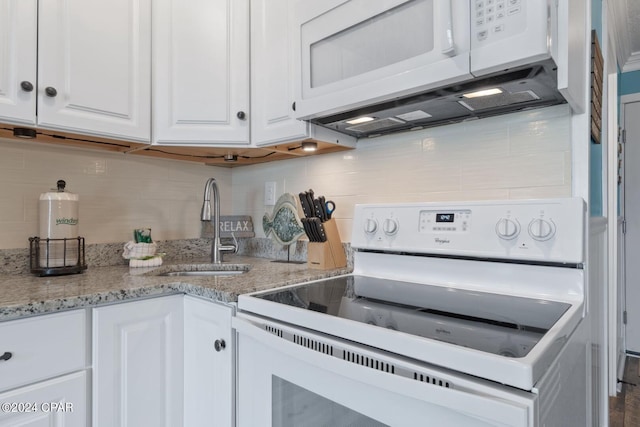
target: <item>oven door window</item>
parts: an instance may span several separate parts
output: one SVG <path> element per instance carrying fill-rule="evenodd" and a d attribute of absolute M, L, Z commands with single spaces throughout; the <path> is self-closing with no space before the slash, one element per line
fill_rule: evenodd
<path fill-rule="evenodd" d="M 297 385 L 276 376 L 272 376 L 272 426 L 277 427 L 322 426 L 332 426 L 337 427 L 346 426 L 364 426 L 371 427 L 388 426 L 373 419 Z"/>

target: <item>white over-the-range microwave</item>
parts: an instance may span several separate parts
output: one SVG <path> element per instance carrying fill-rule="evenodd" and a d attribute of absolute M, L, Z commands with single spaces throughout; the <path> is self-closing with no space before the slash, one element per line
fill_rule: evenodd
<path fill-rule="evenodd" d="M 296 52 L 302 82 L 296 102 L 296 117 L 357 137 L 365 137 L 415 129 L 568 102 L 575 112 L 584 112 L 587 57 L 586 1 L 582 0 L 329 0 L 320 1 L 296 0 L 295 41 L 300 43 Z"/>

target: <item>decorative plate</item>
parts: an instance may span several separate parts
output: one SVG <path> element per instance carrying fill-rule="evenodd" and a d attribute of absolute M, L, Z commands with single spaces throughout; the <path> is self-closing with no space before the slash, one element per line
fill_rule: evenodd
<path fill-rule="evenodd" d="M 274 207 L 272 217 L 266 212 L 263 217 L 263 229 L 266 236 L 272 235 L 274 240 L 283 245 L 289 245 L 298 240 L 301 236 L 305 234 L 302 224 L 298 215 L 298 211 L 296 203 L 296 199 L 294 195 L 289 193 L 284 193 L 277 201 Z"/>

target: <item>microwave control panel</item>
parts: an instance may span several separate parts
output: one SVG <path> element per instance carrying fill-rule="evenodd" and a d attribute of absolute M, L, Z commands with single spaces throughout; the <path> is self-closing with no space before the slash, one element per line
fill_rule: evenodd
<path fill-rule="evenodd" d="M 522 31 L 526 26 L 526 0 L 473 0 L 472 19 L 472 35 L 478 41 L 502 39 Z"/>

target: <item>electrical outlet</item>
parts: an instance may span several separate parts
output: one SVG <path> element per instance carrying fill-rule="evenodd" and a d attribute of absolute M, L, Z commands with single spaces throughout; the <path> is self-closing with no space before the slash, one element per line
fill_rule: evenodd
<path fill-rule="evenodd" d="M 276 182 L 265 182 L 264 200 L 264 204 L 268 206 L 272 206 L 275 205 L 276 201 Z"/>

